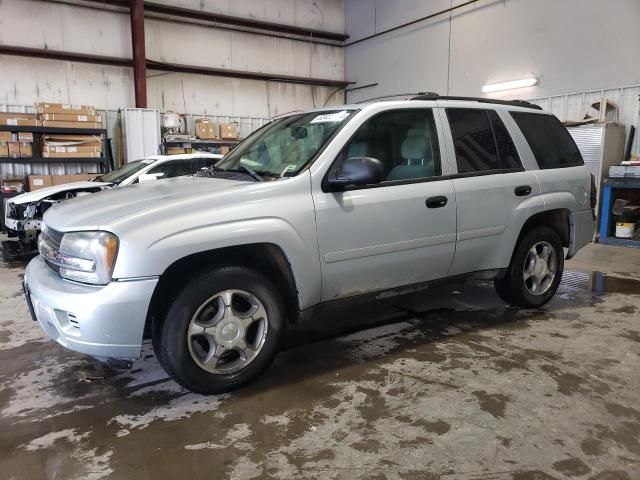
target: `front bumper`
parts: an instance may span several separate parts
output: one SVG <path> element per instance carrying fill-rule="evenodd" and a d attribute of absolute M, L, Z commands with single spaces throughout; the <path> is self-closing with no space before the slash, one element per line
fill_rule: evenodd
<path fill-rule="evenodd" d="M 35 318 L 48 336 L 66 348 L 94 356 L 116 358 L 138 358 L 140 354 L 145 321 L 150 300 L 158 280 L 157 278 L 148 278 L 131 281 L 115 281 L 105 286 L 90 286 L 69 281 L 62 278 L 49 268 L 42 257 L 38 256 L 28 264 L 25 275 L 25 289 L 31 301 Z"/>

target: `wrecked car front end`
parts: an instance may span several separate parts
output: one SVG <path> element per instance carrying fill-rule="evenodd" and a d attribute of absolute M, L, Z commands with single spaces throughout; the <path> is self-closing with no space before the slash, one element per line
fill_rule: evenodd
<path fill-rule="evenodd" d="M 41 193 L 32 192 L 21 195 L 8 200 L 5 205 L 4 227 L 6 231 L 8 240 L 1 243 L 4 256 L 9 258 L 37 253 L 37 239 L 41 229 L 43 215 L 50 207 L 62 201 L 80 196 L 97 192 L 109 187 L 110 184 L 81 182 L 85 185 L 70 188 L 66 184 L 64 189 L 60 188 Z"/>

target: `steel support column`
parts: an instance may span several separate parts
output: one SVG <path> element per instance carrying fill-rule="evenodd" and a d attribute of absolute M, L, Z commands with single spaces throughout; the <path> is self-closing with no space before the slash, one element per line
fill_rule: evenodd
<path fill-rule="evenodd" d="M 146 74 L 145 38 L 144 27 L 144 4 L 143 0 L 130 0 L 130 11 L 131 29 L 134 77 L 135 98 L 136 108 L 147 108 Z"/>

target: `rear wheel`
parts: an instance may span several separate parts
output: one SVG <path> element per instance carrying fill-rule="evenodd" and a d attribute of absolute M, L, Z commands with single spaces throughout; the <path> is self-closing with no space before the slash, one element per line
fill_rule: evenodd
<path fill-rule="evenodd" d="M 163 367 L 178 383 L 195 392 L 209 394 L 226 392 L 251 382 L 267 368 L 277 354 L 285 323 L 282 302 L 270 281 L 261 274 L 244 267 L 222 267 L 198 276 L 181 291 L 171 305 L 154 346 Z"/>
<path fill-rule="evenodd" d="M 527 308 L 535 308 L 543 306 L 553 297 L 561 280 L 564 266 L 564 253 L 561 241 L 557 233 L 552 228 L 541 226 L 532 229 L 523 236 L 517 246 L 505 277 L 494 282 L 498 293 L 505 302 L 517 306 Z"/>

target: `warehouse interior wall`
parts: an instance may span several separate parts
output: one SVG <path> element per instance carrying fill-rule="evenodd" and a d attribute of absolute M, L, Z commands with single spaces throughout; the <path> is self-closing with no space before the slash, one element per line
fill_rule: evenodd
<path fill-rule="evenodd" d="M 453 95 L 483 96 L 482 85 L 536 76 L 540 84 L 528 88 L 492 94 L 494 98 L 515 98 L 532 99 L 570 93 L 640 84 L 640 30 L 636 27 L 640 14 L 640 2 L 636 0 L 479 0 L 469 5 L 398 30 L 353 44 L 348 44 L 393 27 L 465 3 L 465 0 L 403 0 L 391 2 L 384 0 L 347 0 L 345 5 L 347 41 L 345 67 L 347 80 L 356 81 L 355 87 L 378 83 L 372 87 L 355 90 L 348 94 L 348 100 L 354 102 L 383 95 L 427 91 Z"/>
<path fill-rule="evenodd" d="M 235 31 L 203 25 L 146 18 L 145 23 L 146 59 L 169 63 L 292 76 L 344 80 L 344 52 L 342 47 L 319 42 L 312 39 L 275 38 L 248 31 Z M 290 111 L 343 102 L 343 95 L 334 87 L 157 71 L 147 69 L 148 107 L 198 115 L 203 114 L 235 116 L 270 117 Z M 130 20 L 127 14 L 105 8 L 98 2 L 89 8 L 64 2 L 13 0 L 1 0 L 0 5 L 0 44 L 22 47 L 57 50 L 121 58 L 131 58 Z M 5 55 L 0 55 L 0 105 L 31 105 L 37 101 L 88 104 L 107 110 L 135 106 L 132 68 Z M 342 33 L 345 28 L 343 0 L 185 0 L 177 1 L 161 0 L 156 2 L 187 8 L 303 27 Z"/>

